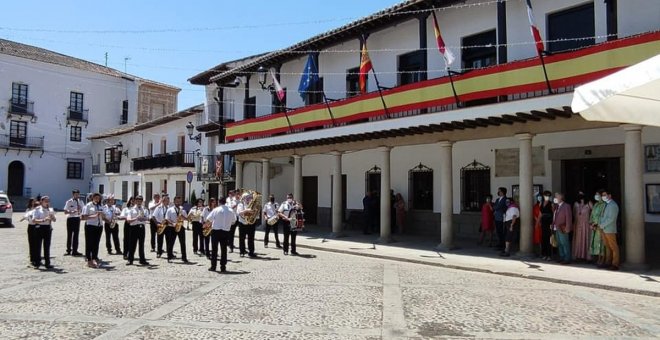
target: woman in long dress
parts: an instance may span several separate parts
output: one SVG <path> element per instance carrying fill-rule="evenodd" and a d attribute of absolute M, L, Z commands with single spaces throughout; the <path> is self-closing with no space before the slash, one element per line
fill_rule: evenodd
<path fill-rule="evenodd" d="M 584 193 L 579 193 L 577 202 L 574 203 L 573 215 L 575 220 L 574 223 L 573 248 L 573 258 L 577 260 L 591 260 L 591 255 L 589 249 L 589 243 L 591 228 L 590 223 L 590 219 L 592 207 L 591 202 L 585 199 Z"/>
<path fill-rule="evenodd" d="M 489 247 L 493 246 L 492 240 L 493 236 L 494 224 L 494 212 L 492 202 L 492 195 L 487 195 L 481 209 L 480 237 L 478 243 L 480 246 L 483 242 L 487 233 L 489 237 Z"/>

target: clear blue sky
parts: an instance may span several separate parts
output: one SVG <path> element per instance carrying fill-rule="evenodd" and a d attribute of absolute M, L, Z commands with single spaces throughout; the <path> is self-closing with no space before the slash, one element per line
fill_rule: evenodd
<path fill-rule="evenodd" d="M 124 71 L 124 57 L 131 58 L 126 63 L 127 73 L 173 85 L 182 89 L 179 98 L 179 110 L 204 101 L 203 87 L 189 84 L 186 79 L 222 62 L 285 47 L 400 2 L 396 0 L 363 1 L 355 0 L 326 0 L 232 1 L 118 0 L 106 1 L 60 0 L 56 1 L 23 0 L 2 2 L 1 38 L 37 46 L 101 64 L 105 62 L 104 54 L 108 52 L 108 66 Z M 117 33 L 122 30 L 143 32 Z"/>

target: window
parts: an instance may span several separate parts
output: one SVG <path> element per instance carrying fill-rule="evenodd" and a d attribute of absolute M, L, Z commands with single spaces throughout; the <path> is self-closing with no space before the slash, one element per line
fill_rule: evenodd
<path fill-rule="evenodd" d="M 79 142 L 81 141 L 82 127 L 80 126 L 71 126 L 70 131 L 70 141 Z"/>
<path fill-rule="evenodd" d="M 589 46 L 595 44 L 595 25 L 594 4 L 590 3 L 584 5 L 572 8 L 548 15 L 548 40 L 550 40 L 547 47 L 549 51 L 554 52 L 564 51 Z M 556 41 L 559 39 L 565 39 L 561 41 Z"/>
<path fill-rule="evenodd" d="M 284 97 L 280 102 L 279 97 L 278 97 L 276 92 L 271 93 L 272 99 L 272 113 L 277 113 L 284 112 L 286 111 L 287 93 L 287 89 L 283 87 L 284 93 Z"/>
<path fill-rule="evenodd" d="M 359 66 L 351 69 L 347 70 L 346 75 L 346 97 L 350 97 L 355 96 L 360 94 L 359 83 Z"/>
<path fill-rule="evenodd" d="M 181 135 L 183 136 L 178 136 L 178 151 L 182 153 L 185 151 L 185 136 Z"/>
<path fill-rule="evenodd" d="M 140 182 L 138 181 L 134 181 L 133 184 L 133 195 L 134 197 L 139 195 L 139 186 Z M 149 199 L 147 198 L 144 199 L 148 201 Z"/>
<path fill-rule="evenodd" d="M 153 183 L 151 182 L 145 182 L 145 194 L 144 199 L 147 201 L 152 199 L 153 195 Z"/>
<path fill-rule="evenodd" d="M 381 168 L 377 166 L 373 167 L 365 172 L 365 192 L 376 192 L 378 195 L 380 192 L 381 172 Z"/>
<path fill-rule="evenodd" d="M 28 86 L 27 84 L 16 83 L 12 83 L 12 98 L 11 100 L 12 112 L 25 113 L 27 112 Z"/>
<path fill-rule="evenodd" d="M 244 119 L 248 119 L 255 118 L 256 116 L 256 96 L 254 96 L 247 98 L 244 102 Z"/>
<path fill-rule="evenodd" d="M 147 146 L 147 156 L 153 156 L 153 143 L 151 142 L 149 142 Z"/>
<path fill-rule="evenodd" d="M 27 138 L 27 122 L 23 121 L 16 121 L 12 120 L 10 123 L 10 146 L 15 147 L 22 147 L 26 146 Z"/>
<path fill-rule="evenodd" d="M 122 111 L 121 115 L 120 124 L 127 124 L 128 122 L 128 100 L 124 100 L 122 103 Z"/>
<path fill-rule="evenodd" d="M 410 209 L 421 210 L 433 210 L 433 170 L 420 163 L 419 165 L 409 170 L 409 198 L 411 198 Z"/>
<path fill-rule="evenodd" d="M 481 210 L 481 206 L 484 202 L 484 198 L 490 193 L 490 168 L 480 163 L 475 160 L 461 169 L 461 185 L 462 189 L 461 202 L 462 211 L 472 211 L 476 212 Z"/>
<path fill-rule="evenodd" d="M 183 201 L 185 201 L 185 193 L 186 181 L 176 181 L 175 184 L 176 185 L 175 192 L 175 196 L 178 196 L 183 198 Z"/>
<path fill-rule="evenodd" d="M 67 163 L 67 179 L 82 179 L 83 177 L 83 161 L 81 160 L 69 160 Z"/>
<path fill-rule="evenodd" d="M 419 50 L 400 55 L 398 58 L 398 71 L 399 72 L 398 84 L 403 85 L 418 82 L 426 78 L 425 71 L 426 73 L 425 60 L 426 55 L 424 50 Z"/>
<path fill-rule="evenodd" d="M 83 93 L 74 92 L 70 92 L 70 111 L 78 113 L 82 113 L 83 111 Z"/>
<path fill-rule="evenodd" d="M 162 141 L 161 139 L 161 154 L 166 154 L 167 152 L 167 140 L 163 139 Z"/>
<path fill-rule="evenodd" d="M 128 181 L 122 181 L 122 200 L 125 202 L 129 201 L 128 200 Z"/>
<path fill-rule="evenodd" d="M 164 180 L 161 180 L 161 192 L 166 193 L 168 192 L 167 189 L 168 184 L 166 179 L 162 179 Z"/>
<path fill-rule="evenodd" d="M 104 194 L 104 184 L 99 184 L 99 186 L 98 193 L 100 194 Z"/>
<path fill-rule="evenodd" d="M 104 158 L 105 156 L 105 163 L 116 163 L 121 162 L 121 152 L 115 147 L 111 148 L 106 148 Z"/>
<path fill-rule="evenodd" d="M 323 77 L 319 77 L 318 81 L 314 83 L 310 86 L 309 93 L 306 94 L 306 105 L 311 105 L 321 103 L 324 101 L 323 90 L 324 92 L 324 84 Z"/>

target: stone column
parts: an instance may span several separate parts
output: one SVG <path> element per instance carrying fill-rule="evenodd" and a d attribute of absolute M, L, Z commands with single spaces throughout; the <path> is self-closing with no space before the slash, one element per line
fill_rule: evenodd
<path fill-rule="evenodd" d="M 515 135 L 519 140 L 519 200 L 518 204 L 520 209 L 520 242 L 519 246 L 521 255 L 531 255 L 533 252 L 533 204 L 534 200 L 533 195 L 533 175 L 532 152 L 532 143 L 533 135 L 529 133 L 523 133 Z"/>
<path fill-rule="evenodd" d="M 382 154 L 381 178 L 380 203 L 380 237 L 378 241 L 381 243 L 385 243 L 392 242 L 391 235 L 391 203 L 390 190 L 391 186 L 390 177 L 390 163 L 391 147 L 384 146 L 378 149 Z"/>
<path fill-rule="evenodd" d="M 343 215 L 342 198 L 342 152 L 335 151 L 331 153 L 334 160 L 332 190 L 332 232 L 331 237 L 342 237 L 342 232 Z"/>
<path fill-rule="evenodd" d="M 440 184 L 441 188 L 440 192 L 441 206 L 441 243 L 437 248 L 440 250 L 450 250 L 454 248 L 453 237 L 454 232 L 453 227 L 453 184 L 452 161 L 452 149 L 453 143 L 449 141 L 444 141 L 439 143 L 440 149 Z"/>
<path fill-rule="evenodd" d="M 625 242 L 625 256 L 626 264 L 635 267 L 645 267 L 645 235 L 644 208 L 645 206 L 643 188 L 643 152 L 641 138 L 642 126 L 629 124 L 625 124 L 621 126 L 625 132 L 624 163 L 624 196 L 622 200 L 624 204 L 623 208 L 624 216 L 622 229 L 625 234 L 624 238 Z"/>
<path fill-rule="evenodd" d="M 243 187 L 243 162 L 239 160 L 235 160 L 235 167 L 236 167 L 235 171 L 236 175 L 235 182 L 235 189 L 239 189 Z"/>
<path fill-rule="evenodd" d="M 262 206 L 263 208 L 268 201 L 268 197 L 270 193 L 270 160 L 265 158 L 261 159 L 262 167 L 262 185 L 261 189 L 262 199 Z M 261 225 L 265 227 L 266 223 L 266 219 L 262 218 L 261 221 L 262 221 Z"/>
<path fill-rule="evenodd" d="M 302 202 L 303 191 L 302 184 L 303 184 L 302 177 L 303 179 L 302 172 L 302 156 L 298 155 L 293 155 L 294 161 L 293 191 L 294 199 L 301 201 L 304 207 L 305 202 Z"/>

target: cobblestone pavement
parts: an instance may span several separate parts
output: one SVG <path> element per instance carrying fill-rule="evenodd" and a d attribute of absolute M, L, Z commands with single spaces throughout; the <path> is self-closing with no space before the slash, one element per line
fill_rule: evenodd
<path fill-rule="evenodd" d="M 82 258 L 65 256 L 65 223 L 60 220 L 55 224 L 52 251 L 55 270 L 37 270 L 27 267 L 27 245 L 25 225 L 20 223 L 13 229 L 0 229 L 0 339 L 426 339 L 465 338 L 530 339 L 587 338 L 652 338 L 660 336 L 660 298 L 517 278 L 303 249 L 303 256 L 285 256 L 277 248 L 265 248 L 257 241 L 258 259 L 240 258 L 236 253 L 230 254 L 229 274 L 221 274 L 207 271 L 209 264 L 205 257 L 189 256 L 194 263 L 186 265 L 179 261 L 169 264 L 149 253 L 150 266 L 126 266 L 120 255 L 106 255 L 104 236 L 101 243 L 101 257 L 106 263 L 102 269 L 87 269 Z M 191 232 L 187 236 L 191 253 Z M 81 250 L 85 248 L 81 232 Z"/>

